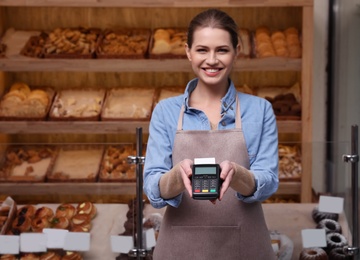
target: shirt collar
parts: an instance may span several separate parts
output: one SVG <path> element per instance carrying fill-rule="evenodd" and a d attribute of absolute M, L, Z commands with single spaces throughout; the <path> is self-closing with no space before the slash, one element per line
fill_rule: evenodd
<path fill-rule="evenodd" d="M 222 113 L 223 113 L 228 110 L 235 101 L 237 91 L 231 79 L 229 79 L 230 86 L 229 87 L 227 92 L 223 98 L 221 100 Z M 197 77 L 188 83 L 186 88 L 185 91 L 185 99 L 184 97 L 185 110 L 186 112 L 189 108 L 189 101 L 190 93 L 196 88 L 198 81 Z"/>

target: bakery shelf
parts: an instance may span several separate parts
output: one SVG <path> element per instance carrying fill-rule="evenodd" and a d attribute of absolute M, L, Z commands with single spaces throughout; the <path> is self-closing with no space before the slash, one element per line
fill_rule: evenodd
<path fill-rule="evenodd" d="M 0 132 L 8 134 L 47 134 L 52 133 L 56 134 L 61 133 L 84 133 L 90 134 L 99 133 L 103 134 L 118 133 L 127 133 L 135 131 L 136 127 L 141 127 L 144 133 L 148 133 L 149 121 L 91 121 L 66 121 L 62 122 L 56 121 L 0 121 Z M 279 133 L 301 133 L 301 121 L 297 120 L 292 121 L 284 120 L 277 121 Z"/>
<path fill-rule="evenodd" d="M 16 187 L 14 190 L 14 183 L 0 183 L 1 192 L 10 196 L 15 195 L 42 195 L 46 196 L 55 195 L 65 195 L 70 194 L 74 195 L 95 194 L 99 195 L 103 194 L 112 195 L 116 195 L 120 194 L 127 195 L 131 195 L 135 194 L 136 190 L 136 183 L 94 183 L 79 183 L 75 182 L 71 183 L 68 182 L 64 183 L 45 183 L 16 183 Z"/>
<path fill-rule="evenodd" d="M 69 194 L 76 195 L 94 194 L 99 195 L 116 195 L 120 194 L 125 195 L 134 195 L 136 191 L 136 183 L 121 183 L 117 182 L 95 183 L 75 183 L 77 182 L 69 183 L 45 183 L 16 183 L 16 188 L 14 189 L 14 183 L 0 183 L 0 188 L 2 193 L 10 196 L 15 195 L 19 196 L 26 195 L 42 195 L 46 196 L 57 195 L 65 195 Z M 301 182 L 280 182 L 278 192 L 277 190 L 276 195 L 287 195 L 300 194 L 301 186 Z"/>
<path fill-rule="evenodd" d="M 144 0 L 131 1 L 125 0 L 78 0 L 74 1 L 70 0 L 0 0 L 0 6 L 26 6 L 30 7 L 41 6 L 70 7 L 150 7 L 148 6 L 155 7 L 209 7 L 209 6 L 216 7 L 252 7 L 275 6 L 313 6 L 313 0 L 294 0 L 290 1 L 286 0 L 266 0 L 262 1 L 244 0 L 215 0 L 210 3 L 208 1 L 198 0 L 152 0 L 154 1 Z"/>
<path fill-rule="evenodd" d="M 41 59 L 22 57 L 20 56 L 16 58 L 8 58 L 0 59 L 0 71 L 14 72 L 23 71 L 77 71 L 100 72 L 165 72 L 192 72 L 188 59 L 169 59 L 165 60 L 147 59 L 136 60 L 116 59 Z M 239 59 L 235 65 L 234 70 L 239 71 L 301 71 L 301 59 L 290 59 L 275 57 L 274 58 L 254 59 Z"/>

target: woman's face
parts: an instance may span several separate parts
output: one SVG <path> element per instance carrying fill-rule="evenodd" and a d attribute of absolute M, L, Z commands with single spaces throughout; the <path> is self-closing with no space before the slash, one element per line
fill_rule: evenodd
<path fill-rule="evenodd" d="M 199 79 L 200 83 L 210 86 L 217 86 L 228 85 L 227 81 L 235 60 L 236 60 L 238 49 L 234 49 L 231 40 L 230 34 L 226 30 L 208 27 L 200 28 L 194 31 L 193 42 L 191 49 L 187 46 L 186 47 L 187 56 L 191 63 L 193 71 Z"/>

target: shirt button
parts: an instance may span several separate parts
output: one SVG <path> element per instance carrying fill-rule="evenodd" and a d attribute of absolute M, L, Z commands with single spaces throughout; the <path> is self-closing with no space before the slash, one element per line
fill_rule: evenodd
<path fill-rule="evenodd" d="M 223 103 L 224 107 L 227 107 L 227 103 L 225 102 Z"/>
<path fill-rule="evenodd" d="M 226 122 L 222 121 L 224 122 L 221 122 L 221 124 L 222 126 L 226 126 Z"/>

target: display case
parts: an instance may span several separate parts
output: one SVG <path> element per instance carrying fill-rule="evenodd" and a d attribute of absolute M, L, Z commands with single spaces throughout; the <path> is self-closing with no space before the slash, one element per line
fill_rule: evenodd
<path fill-rule="evenodd" d="M 302 48 L 301 58 L 294 59 L 277 57 L 265 58 L 238 58 L 231 76 L 237 87 L 246 84 L 260 88 L 272 86 L 290 86 L 299 81 L 301 88 L 301 118 L 297 120 L 278 120 L 279 139 L 280 143 L 298 143 L 301 147 L 301 176 L 299 180 L 281 181 L 276 196 L 296 196 L 299 202 L 311 202 L 312 198 L 312 119 L 313 23 L 313 0 L 286 1 L 282 0 L 262 1 L 181 1 L 177 0 L 161 1 L 129 1 L 125 0 L 83 1 L 74 1 L 0 0 L 0 35 L 4 35 L 9 28 L 25 31 L 50 31 L 59 27 L 96 27 L 101 29 L 114 28 L 146 28 L 151 29 L 173 27 L 185 28 L 192 17 L 200 11 L 210 7 L 220 8 L 228 12 L 236 21 L 240 27 L 255 31 L 257 27 L 265 25 L 273 29 L 283 30 L 288 27 L 293 26 L 301 30 Z M 148 58 L 132 59 L 42 59 L 25 57 L 16 53 L 0 59 L 0 93 L 3 94 L 11 83 L 18 81 L 26 82 L 30 85 L 51 85 L 55 91 L 70 87 L 99 87 L 107 89 L 144 86 L 159 89 L 170 86 L 184 86 L 194 76 L 187 59 L 152 59 Z M 4 144 L 27 144 L 31 143 L 46 144 L 50 143 L 59 145 L 65 143 L 99 143 L 106 144 L 135 142 L 135 128 L 141 127 L 147 139 L 149 121 L 139 120 L 109 121 L 53 121 L 49 120 L 35 121 L 24 121 L 0 121 L 0 141 Z M 95 190 L 99 201 L 114 201 L 133 196 L 135 191 L 135 183 L 124 183 L 99 182 L 89 183 L 0 183 L 1 193 L 29 199 L 72 195 L 71 200 L 84 196 L 90 197 Z M 2 145 L 2 155 L 6 146 Z"/>

